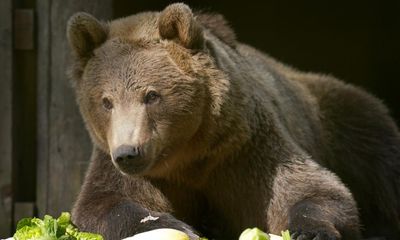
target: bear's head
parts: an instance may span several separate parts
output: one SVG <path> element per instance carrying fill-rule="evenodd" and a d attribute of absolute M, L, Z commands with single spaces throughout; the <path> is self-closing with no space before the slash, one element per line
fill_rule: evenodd
<path fill-rule="evenodd" d="M 223 72 L 217 69 L 211 56 L 209 55 L 202 25 L 194 17 L 189 7 L 183 4 L 172 4 L 161 12 L 151 12 L 143 13 L 105 23 L 86 13 L 77 13 L 69 20 L 67 34 L 74 58 L 74 62 L 71 71 L 78 103 L 88 130 L 95 145 L 105 152 L 109 153 L 115 166 L 125 174 L 132 174 L 162 176 L 175 169 L 181 167 L 194 156 L 199 157 L 213 141 L 212 136 L 216 127 L 215 118 L 221 115 L 221 109 L 224 104 L 224 96 L 229 90 L 229 82 Z"/>

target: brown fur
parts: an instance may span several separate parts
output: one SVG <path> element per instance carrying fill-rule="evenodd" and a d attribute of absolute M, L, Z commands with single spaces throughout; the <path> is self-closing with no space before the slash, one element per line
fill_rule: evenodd
<path fill-rule="evenodd" d="M 72 17 L 68 26 L 68 36 L 75 59 L 71 72 L 80 109 L 94 144 L 92 159 L 84 185 L 73 210 L 73 220 L 82 230 L 99 232 L 109 239 L 119 239 L 141 232 L 162 227 L 177 228 L 189 233 L 192 240 L 200 233 L 211 238 L 222 239 L 235 239 L 243 229 L 256 226 L 274 234 L 289 228 L 296 239 L 360 239 L 358 211 L 353 196 L 342 181 L 350 187 L 361 209 L 361 216 L 368 235 L 385 235 L 389 240 L 399 237 L 399 175 L 400 137 L 397 128 L 381 103 L 363 91 L 326 76 L 300 72 L 284 65 L 248 46 L 236 42 L 233 32 L 219 16 L 203 15 L 194 16 L 185 4 L 172 4 L 160 13 L 154 12 L 142 13 L 103 24 L 88 14 L 78 13 Z M 118 161 L 121 146 L 137 149 L 141 153 L 125 165 Z M 161 218 L 155 221 L 140 223 L 141 219 L 150 214 Z"/>
<path fill-rule="evenodd" d="M 222 15 L 218 14 L 202 13 L 197 13 L 196 16 L 196 20 L 200 23 L 208 30 L 214 35 L 222 41 L 233 48 L 235 48 L 237 43 L 236 39 L 236 35 Z"/>

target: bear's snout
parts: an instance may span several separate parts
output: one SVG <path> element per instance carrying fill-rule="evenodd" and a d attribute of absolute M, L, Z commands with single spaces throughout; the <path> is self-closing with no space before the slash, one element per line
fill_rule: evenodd
<path fill-rule="evenodd" d="M 112 153 L 112 158 L 117 167 L 123 172 L 133 174 L 133 173 L 137 173 L 144 169 L 146 167 L 144 163 L 141 158 L 141 152 L 139 147 L 135 146 L 126 145 L 122 145 L 117 148 Z"/>
<path fill-rule="evenodd" d="M 139 156 L 139 148 L 137 147 L 125 145 L 123 145 L 119 147 L 113 152 L 113 156 L 117 164 L 125 164 L 123 163 L 131 161 L 133 160 Z"/>

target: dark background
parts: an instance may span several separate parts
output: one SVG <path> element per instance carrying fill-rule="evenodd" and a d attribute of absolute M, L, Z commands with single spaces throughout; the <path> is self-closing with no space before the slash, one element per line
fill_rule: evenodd
<path fill-rule="evenodd" d="M 220 13 L 224 15 L 235 31 L 240 41 L 251 45 L 292 66 L 305 71 L 319 72 L 333 75 L 345 81 L 362 87 L 384 101 L 391 111 L 392 115 L 400 124 L 400 1 L 320 1 L 316 0 L 298 1 L 265 1 L 194 0 L 185 2 L 194 9 Z M 156 10 L 161 10 L 172 1 L 155 0 L 149 1 L 114 0 L 114 17 L 120 17 L 143 11 Z"/>

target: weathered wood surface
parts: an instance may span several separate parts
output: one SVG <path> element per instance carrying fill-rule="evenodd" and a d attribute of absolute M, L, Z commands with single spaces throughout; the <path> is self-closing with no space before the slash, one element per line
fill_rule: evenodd
<path fill-rule="evenodd" d="M 12 8 L 12 0 L 0 0 L 0 64 L 1 68 L 0 75 L 0 110 L 1 114 L 0 121 L 0 200 L 0 238 L 4 238 L 10 235 L 11 227 L 11 220 L 12 198 L 11 194 L 12 162 Z"/>
<path fill-rule="evenodd" d="M 37 194 L 39 215 L 46 213 L 57 216 L 62 211 L 69 211 L 79 191 L 88 163 L 92 146 L 77 107 L 70 81 L 66 74 L 70 56 L 66 35 L 66 24 L 70 16 L 79 11 L 85 11 L 101 19 L 110 19 L 112 12 L 112 0 L 100 0 L 82 1 L 78 0 L 60 1 L 37 0 L 38 10 L 39 39 L 38 46 L 39 54 L 38 64 L 39 68 L 38 85 L 38 107 L 39 111 L 38 122 L 38 190 Z"/>
<path fill-rule="evenodd" d="M 50 21 L 49 17 L 50 11 L 50 1 L 46 0 L 38 0 L 37 3 L 37 59 L 37 67 L 38 65 L 37 74 L 37 105 L 38 103 L 37 112 L 37 182 L 36 195 L 38 214 L 43 217 L 47 210 L 47 202 L 49 178 L 48 170 L 49 152 L 48 150 L 49 146 L 49 134 L 48 130 L 49 122 L 48 120 L 49 116 L 49 103 L 50 65 L 50 53 L 51 48 L 50 43 Z"/>

